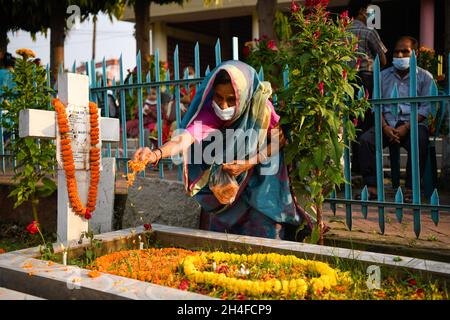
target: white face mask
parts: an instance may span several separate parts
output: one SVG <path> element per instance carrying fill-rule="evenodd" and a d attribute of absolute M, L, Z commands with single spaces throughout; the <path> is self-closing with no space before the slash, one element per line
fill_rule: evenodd
<path fill-rule="evenodd" d="M 216 115 L 222 120 L 226 121 L 232 119 L 233 115 L 234 117 L 236 107 L 235 106 L 226 108 L 222 110 L 217 103 L 213 100 L 212 103 L 212 105 Z"/>
<path fill-rule="evenodd" d="M 407 57 L 403 58 L 393 58 L 393 65 L 396 69 L 401 70 L 407 70 L 410 66 L 410 57 Z"/>
<path fill-rule="evenodd" d="M 147 102 L 151 105 L 156 105 L 157 104 L 157 100 L 147 100 Z"/>

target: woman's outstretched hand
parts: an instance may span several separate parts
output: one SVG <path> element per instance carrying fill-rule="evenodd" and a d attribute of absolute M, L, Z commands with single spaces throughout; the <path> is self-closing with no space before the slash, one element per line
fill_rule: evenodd
<path fill-rule="evenodd" d="M 242 173 L 251 169 L 255 164 L 253 164 L 246 160 L 236 160 L 231 163 L 224 163 L 223 166 L 223 170 L 230 174 L 231 176 L 236 177 L 240 175 Z"/>
<path fill-rule="evenodd" d="M 158 157 L 156 153 L 152 151 L 147 147 L 143 147 L 145 148 L 140 148 L 135 152 L 134 159 L 136 161 L 144 162 L 146 165 L 149 164 L 153 164 L 157 162 L 158 161 Z"/>

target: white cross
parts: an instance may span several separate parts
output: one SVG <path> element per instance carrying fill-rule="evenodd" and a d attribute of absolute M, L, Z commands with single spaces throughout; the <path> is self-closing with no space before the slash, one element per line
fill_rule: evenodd
<path fill-rule="evenodd" d="M 89 186 L 89 159 L 90 137 L 89 132 L 90 128 L 89 115 L 89 76 L 71 73 L 63 73 L 58 78 L 58 98 L 66 107 L 72 133 L 72 148 L 74 157 L 78 190 L 81 202 L 86 206 Z M 66 184 L 65 172 L 62 166 L 59 137 L 57 130 L 56 112 L 32 109 L 25 109 L 20 111 L 19 118 L 19 137 L 31 137 L 43 139 L 56 139 L 58 170 L 58 180 L 57 184 L 58 192 L 57 233 L 60 241 L 64 243 L 79 239 L 82 233 L 88 230 L 88 221 L 71 210 Z M 108 173 L 109 177 L 105 177 L 101 173 L 98 189 L 96 208 L 91 221 L 100 213 L 105 214 L 105 205 L 109 206 L 109 211 L 113 209 L 114 187 L 105 188 L 105 179 L 114 181 L 115 167 L 113 166 L 113 172 Z M 99 146 L 101 149 L 101 142 L 119 142 L 119 120 L 112 118 L 99 118 L 100 136 L 100 142 Z M 114 165 L 114 159 L 110 159 Z M 104 232 L 109 230 L 101 230 Z"/>

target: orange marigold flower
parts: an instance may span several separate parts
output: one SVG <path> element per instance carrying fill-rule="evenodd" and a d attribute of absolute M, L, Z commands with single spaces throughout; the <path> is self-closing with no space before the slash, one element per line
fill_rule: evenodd
<path fill-rule="evenodd" d="M 30 49 L 25 48 L 21 48 L 21 49 L 16 50 L 16 54 L 20 55 L 21 56 L 25 59 L 30 58 L 34 58 L 36 56 L 34 52 Z"/>
<path fill-rule="evenodd" d="M 91 271 L 88 274 L 89 277 L 92 278 L 96 278 L 101 276 L 102 274 L 99 272 L 95 270 Z"/>

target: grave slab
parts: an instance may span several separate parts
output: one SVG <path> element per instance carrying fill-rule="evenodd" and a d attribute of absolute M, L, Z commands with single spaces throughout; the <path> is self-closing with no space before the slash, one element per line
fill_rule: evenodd
<path fill-rule="evenodd" d="M 183 300 L 212 299 L 210 297 L 135 280 L 107 274 L 93 279 L 88 277 L 88 270 L 72 266 L 64 266 L 60 264 L 50 264 L 46 261 L 36 259 L 39 255 L 38 248 L 31 248 L 0 255 L 0 286 L 6 288 L 49 299 L 172 299 Z M 227 251 L 237 249 L 246 250 L 250 249 L 254 252 L 272 252 L 295 255 L 301 258 L 332 262 L 336 259 L 355 260 L 366 266 L 375 265 L 396 270 L 400 273 L 406 272 L 414 274 L 420 274 L 430 279 L 438 279 L 445 282 L 448 288 L 450 284 L 450 263 L 440 262 L 393 255 L 373 253 L 348 249 L 245 236 L 213 232 L 154 224 L 153 228 L 156 241 L 161 245 L 167 247 L 176 246 L 188 249 L 205 248 Z M 144 227 L 120 230 L 95 236 L 102 241 L 103 255 L 112 252 L 122 249 L 140 234 L 144 232 Z M 74 245 L 69 249 L 73 252 L 79 251 L 89 244 L 85 239 L 81 245 Z M 54 244 L 55 252 L 61 252 L 59 245 Z"/>

